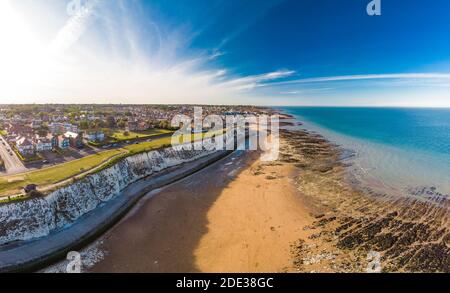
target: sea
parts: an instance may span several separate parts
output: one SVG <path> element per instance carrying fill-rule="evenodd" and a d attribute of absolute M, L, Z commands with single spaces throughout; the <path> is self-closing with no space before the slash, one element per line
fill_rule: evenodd
<path fill-rule="evenodd" d="M 300 128 L 319 133 L 331 142 L 340 146 L 347 155 L 352 176 L 357 182 L 391 194 L 416 195 L 422 191 L 440 194 L 448 198 L 450 194 L 450 108 L 369 108 L 347 107 L 281 107 L 282 112 L 292 115 L 303 124 Z"/>

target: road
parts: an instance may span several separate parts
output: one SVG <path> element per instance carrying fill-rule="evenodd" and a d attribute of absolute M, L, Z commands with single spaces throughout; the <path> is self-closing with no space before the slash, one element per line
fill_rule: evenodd
<path fill-rule="evenodd" d="M 12 150 L 6 141 L 3 136 L 0 135 L 0 155 L 4 162 L 7 174 L 14 174 L 23 172 L 28 171 L 22 162 Z M 8 151 L 11 150 L 12 156 Z"/>

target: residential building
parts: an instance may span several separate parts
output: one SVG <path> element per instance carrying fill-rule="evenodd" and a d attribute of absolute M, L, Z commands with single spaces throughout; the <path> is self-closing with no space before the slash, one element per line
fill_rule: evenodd
<path fill-rule="evenodd" d="M 116 120 L 114 116 L 110 115 L 111 116 L 107 116 L 106 120 L 109 128 L 116 128 L 117 126 Z"/>
<path fill-rule="evenodd" d="M 48 140 L 50 140 L 51 144 L 53 149 L 58 147 L 59 145 L 58 140 L 58 136 L 55 136 L 51 134 L 48 134 L 46 138 Z"/>
<path fill-rule="evenodd" d="M 138 122 L 134 121 L 129 121 L 128 120 L 126 129 L 129 131 L 138 131 Z"/>
<path fill-rule="evenodd" d="M 77 133 L 71 132 L 67 132 L 63 135 L 70 140 L 69 141 L 70 146 L 74 147 L 75 148 L 79 148 L 83 146 L 82 136 Z"/>
<path fill-rule="evenodd" d="M 53 149 L 53 145 L 52 140 L 46 137 L 42 137 L 36 136 L 34 143 L 36 152 L 41 152 L 50 151 Z"/>
<path fill-rule="evenodd" d="M 31 123 L 31 128 L 33 129 L 37 129 L 41 127 L 42 125 L 42 120 L 40 120 L 36 119 L 37 120 L 33 120 Z"/>
<path fill-rule="evenodd" d="M 57 137 L 58 147 L 61 149 L 66 149 L 70 147 L 70 139 L 64 135 L 58 135 Z"/>
<path fill-rule="evenodd" d="M 34 132 L 32 128 L 23 124 L 19 122 L 15 123 L 14 121 L 14 123 L 10 123 L 7 127 L 8 134 L 16 136 L 25 136 L 30 137 L 32 136 Z"/>
<path fill-rule="evenodd" d="M 52 134 L 63 134 L 67 132 L 71 132 L 78 133 L 78 127 L 79 126 L 68 123 L 67 123 L 54 122 L 49 124 L 49 129 Z"/>
<path fill-rule="evenodd" d="M 34 155 L 35 151 L 34 150 L 34 145 L 32 141 L 26 137 L 20 137 L 16 142 L 16 146 L 19 153 L 24 156 L 30 156 Z"/>
<path fill-rule="evenodd" d="M 97 142 L 101 142 L 105 140 L 105 136 L 104 132 L 100 131 L 90 131 L 85 132 L 85 137 L 88 141 Z"/>
<path fill-rule="evenodd" d="M 137 128 L 138 131 L 144 131 L 148 129 L 149 128 L 149 124 L 147 122 L 143 121 L 141 122 L 139 122 Z"/>

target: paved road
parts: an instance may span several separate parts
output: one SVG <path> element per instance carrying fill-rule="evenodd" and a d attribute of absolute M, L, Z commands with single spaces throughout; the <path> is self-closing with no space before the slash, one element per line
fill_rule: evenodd
<path fill-rule="evenodd" d="M 3 160 L 4 161 L 7 174 L 14 174 L 23 172 L 28 171 L 22 162 L 12 150 L 6 141 L 3 136 L 0 135 L 0 155 Z M 12 155 L 7 151 L 11 150 Z"/>

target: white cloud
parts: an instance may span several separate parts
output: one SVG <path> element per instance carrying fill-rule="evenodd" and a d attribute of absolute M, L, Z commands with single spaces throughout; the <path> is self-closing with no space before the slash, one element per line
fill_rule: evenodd
<path fill-rule="evenodd" d="M 236 90 L 250 90 L 262 86 L 271 85 L 267 82 L 269 82 L 290 77 L 295 74 L 295 71 L 289 70 L 280 70 L 276 71 L 263 74 L 247 76 L 233 79 L 223 84 L 231 87 Z"/>
<path fill-rule="evenodd" d="M 326 82 L 341 81 L 367 80 L 384 79 L 433 79 L 437 80 L 446 79 L 450 79 L 450 74 L 442 73 L 398 73 L 396 74 L 378 74 L 356 75 L 352 75 L 332 76 L 326 77 L 308 78 L 292 80 L 275 83 L 271 85 L 282 85 L 293 84 L 310 83 Z"/>
<path fill-rule="evenodd" d="M 58 31 L 54 39 L 45 44 L 39 37 L 39 27 L 24 18 L 10 4 L 10 0 L 0 0 L 0 36 L 2 43 L 0 47 L 0 103 L 191 103 L 236 104 L 250 103 L 261 104 L 278 104 L 284 96 L 286 104 L 297 101 L 320 104 L 324 102 L 338 104 L 340 100 L 350 104 L 346 93 L 335 94 L 335 89 L 320 83 L 366 80 L 376 80 L 388 83 L 384 88 L 392 87 L 395 81 L 399 86 L 406 83 L 413 85 L 423 85 L 427 99 L 424 104 L 450 104 L 447 86 L 450 82 L 450 74 L 441 73 L 379 74 L 336 76 L 298 79 L 292 80 L 296 75 L 296 71 L 285 69 L 246 76 L 233 74 L 233 69 L 214 65 L 226 53 L 218 49 L 191 52 L 189 48 L 191 37 L 184 28 L 169 28 L 148 18 L 144 34 L 141 25 L 128 15 L 133 14 L 128 1 L 110 1 L 90 0 L 87 9 L 68 17 L 65 11 L 59 11 L 65 18 L 64 25 L 45 31 Z M 435 94 L 425 90 L 431 87 L 443 89 Z M 407 104 L 397 93 L 392 99 Z M 325 92 L 331 99 L 322 101 L 316 97 L 324 98 Z M 416 94 L 414 103 L 420 103 Z M 104 29 L 99 32 L 96 25 Z M 114 6 L 116 2 L 124 6 Z M 380 99 L 380 104 L 387 101 Z"/>
<path fill-rule="evenodd" d="M 218 49 L 214 50 L 212 54 L 207 58 L 210 60 L 215 60 L 222 56 L 223 56 L 227 53 L 217 50 Z"/>
<path fill-rule="evenodd" d="M 215 50 L 190 56 L 185 54 L 189 39 L 184 31 L 165 30 L 163 35 L 157 24 L 149 20 L 156 35 L 142 36 L 135 32 L 140 31 L 139 24 L 129 17 L 130 9 L 136 9 L 127 6 L 128 2 L 121 2 L 123 6 L 108 6 L 112 2 L 96 0 L 83 2 L 85 6 L 67 19 L 52 41 L 47 44 L 39 44 L 40 50 L 36 50 L 37 45 L 29 45 L 37 31 L 29 30 L 25 36 L 20 46 L 23 50 L 17 50 L 11 38 L 4 41 L 11 44 L 10 56 L 4 57 L 10 59 L 9 66 L 0 68 L 0 73 L 10 80 L 0 90 L 0 103 L 28 103 L 32 102 L 41 103 L 53 102 L 76 103 L 222 103 L 242 103 L 249 89 L 256 87 L 264 82 L 278 80 L 293 74 L 293 71 L 283 70 L 245 77 L 230 77 L 226 68 L 213 67 L 208 63 L 224 55 L 223 51 Z M 17 67 L 17 62 L 32 53 L 36 62 L 23 64 L 12 77 L 9 71 Z M 94 28 L 94 23 L 106 29 L 108 38 L 98 39 Z M 27 20 L 16 17 L 14 21 L 14 27 L 33 27 Z M 30 66 L 34 69 L 33 74 L 23 74 L 23 70 Z M 150 53 L 146 45 L 152 40 Z M 13 21 L 7 20 L 5 26 L 11 25 Z M 15 37 L 14 33 L 9 35 Z"/>

